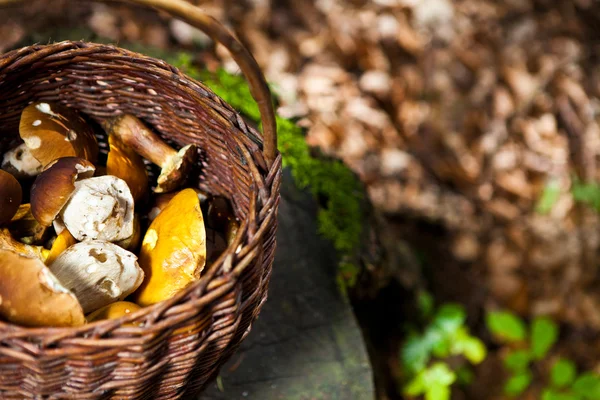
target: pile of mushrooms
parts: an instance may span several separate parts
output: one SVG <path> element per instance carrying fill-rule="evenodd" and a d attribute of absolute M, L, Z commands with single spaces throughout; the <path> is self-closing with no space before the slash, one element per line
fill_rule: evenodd
<path fill-rule="evenodd" d="M 53 327 L 76 326 L 104 319 L 119 318 L 147 306 L 169 299 L 200 277 L 205 267 L 216 260 L 234 239 L 239 226 L 228 201 L 220 197 L 213 197 L 187 185 L 199 151 L 193 143 L 177 150 L 165 143 L 138 118 L 126 114 L 103 121 L 102 128 L 108 139 L 108 152 L 104 166 L 99 161 L 99 146 L 95 129 L 81 113 L 57 103 L 35 102 L 22 111 L 19 129 L 20 143 L 1 156 L 0 183 L 0 317 L 9 322 L 30 327 Z M 151 162 L 162 170 L 152 189 L 147 167 Z"/>

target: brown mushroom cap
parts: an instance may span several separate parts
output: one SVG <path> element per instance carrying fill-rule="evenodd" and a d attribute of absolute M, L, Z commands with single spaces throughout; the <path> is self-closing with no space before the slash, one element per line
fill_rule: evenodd
<path fill-rule="evenodd" d="M 83 158 L 95 164 L 98 154 L 98 144 L 93 131 L 80 114 L 74 110 L 56 103 L 42 102 L 37 102 L 26 107 L 22 112 L 19 129 L 20 135 L 33 156 L 45 167 L 51 162 L 59 158 L 72 156 Z"/>
<path fill-rule="evenodd" d="M 55 161 L 46 168 L 36 179 L 31 189 L 31 211 L 35 219 L 41 224 L 45 226 L 50 226 L 56 217 L 68 201 L 75 189 L 75 181 L 93 176 L 95 169 L 94 165 L 90 162 L 84 159 L 76 157 L 65 157 Z"/>
<path fill-rule="evenodd" d="M 9 321 L 25 326 L 40 327 L 45 326 L 58 327 L 79 326 L 85 323 L 84 313 L 76 297 L 62 285 L 44 264 L 38 259 L 28 258 L 6 250 L 0 250 L 0 314 Z"/>
<path fill-rule="evenodd" d="M 11 220 L 18 210 L 22 200 L 22 190 L 21 186 L 15 177 L 6 171 L 0 170 L 0 224 L 3 224 Z"/>

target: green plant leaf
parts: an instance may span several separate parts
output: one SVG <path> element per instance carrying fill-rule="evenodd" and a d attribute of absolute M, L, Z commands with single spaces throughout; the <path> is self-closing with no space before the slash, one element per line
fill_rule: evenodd
<path fill-rule="evenodd" d="M 542 395 L 541 400 L 580 400 L 580 398 L 576 395 L 572 393 L 566 392 L 559 392 L 552 389 L 545 389 L 542 393 Z"/>
<path fill-rule="evenodd" d="M 411 396 L 417 396 L 422 394 L 431 395 L 432 388 L 437 388 L 433 390 L 433 395 L 443 394 L 443 390 L 438 389 L 441 387 L 449 387 L 456 381 L 456 374 L 450 369 L 446 363 L 442 362 L 436 362 L 426 369 L 421 370 L 404 388 L 404 394 Z"/>
<path fill-rule="evenodd" d="M 449 303 L 441 306 L 436 313 L 432 322 L 432 326 L 434 327 L 445 335 L 452 335 L 466 322 L 466 313 L 463 306 L 456 304 Z"/>
<path fill-rule="evenodd" d="M 425 394 L 425 400 L 450 400 L 451 391 L 449 386 L 439 385 L 434 385 L 429 388 Z"/>
<path fill-rule="evenodd" d="M 426 319 L 430 318 L 433 313 L 434 309 L 434 299 L 432 295 L 428 292 L 422 289 L 417 295 L 417 305 L 422 318 Z"/>
<path fill-rule="evenodd" d="M 573 180 L 571 192 L 575 201 L 580 202 L 592 207 L 597 211 L 600 211 L 600 185 L 597 183 L 587 183 L 581 182 L 576 176 Z"/>
<path fill-rule="evenodd" d="M 558 359 L 554 364 L 551 370 L 551 384 L 557 388 L 563 388 L 568 386 L 574 381 L 576 373 L 576 368 L 575 364 L 571 361 L 566 359 Z"/>
<path fill-rule="evenodd" d="M 504 364 L 507 369 L 511 371 L 516 372 L 522 371 L 527 369 L 531 360 L 531 353 L 526 349 L 521 349 L 510 352 L 504 360 Z"/>
<path fill-rule="evenodd" d="M 436 362 L 429 367 L 426 372 L 425 383 L 428 385 L 435 385 L 450 386 L 455 382 L 456 378 L 455 374 L 445 362 Z"/>
<path fill-rule="evenodd" d="M 572 391 L 583 399 L 590 400 L 596 400 L 600 399 L 600 377 L 596 374 L 591 372 L 587 372 L 579 376 L 575 381 L 572 386 Z"/>
<path fill-rule="evenodd" d="M 455 335 L 450 339 L 451 345 L 451 353 L 454 355 L 464 355 L 472 364 L 479 364 L 484 360 L 487 354 L 487 350 L 483 342 L 477 338 L 470 335 L 467 327 L 463 326 L 457 330 Z"/>
<path fill-rule="evenodd" d="M 494 311 L 488 313 L 486 316 L 486 324 L 491 333 L 500 339 L 509 342 L 517 342 L 525 340 L 527 333 L 524 322 L 518 317 L 512 313 L 504 311 Z"/>
<path fill-rule="evenodd" d="M 410 396 L 418 396 L 425 393 L 427 389 L 424 380 L 425 371 L 423 370 L 417 373 L 415 377 L 406 384 L 403 389 L 404 394 Z"/>
<path fill-rule="evenodd" d="M 406 341 L 401 350 L 401 358 L 404 369 L 410 374 L 415 374 L 424 369 L 429 361 L 432 347 L 431 344 L 426 336 L 411 335 Z"/>
<path fill-rule="evenodd" d="M 466 365 L 464 365 L 457 369 L 455 373 L 456 373 L 456 378 L 457 376 L 456 382 L 460 385 L 466 386 L 472 383 L 475 377 L 474 373 L 471 368 L 470 368 Z"/>
<path fill-rule="evenodd" d="M 438 333 L 438 340 L 433 341 L 431 350 L 434 357 L 440 358 L 444 358 L 449 357 L 452 353 L 452 343 L 449 337 L 448 337 L 441 332 L 435 330 L 431 333 Z"/>
<path fill-rule="evenodd" d="M 559 182 L 555 180 L 551 180 L 545 186 L 541 196 L 536 205 L 535 209 L 537 213 L 544 214 L 548 214 L 559 199 L 561 193 L 560 186 Z"/>
<path fill-rule="evenodd" d="M 479 339 L 474 337 L 470 337 L 465 343 L 464 348 L 464 354 L 467 359 L 473 364 L 477 364 L 481 363 L 485 359 L 487 354 L 487 350 L 484 343 Z"/>
<path fill-rule="evenodd" d="M 531 350 L 534 359 L 539 360 L 543 359 L 551 348 L 556 342 L 558 338 L 559 330 L 557 324 L 547 317 L 538 317 L 533 320 L 531 330 Z"/>
<path fill-rule="evenodd" d="M 531 384 L 532 378 L 532 373 L 528 370 L 524 370 L 510 377 L 507 381 L 504 386 L 504 390 L 505 394 L 512 397 L 521 395 L 527 388 Z"/>

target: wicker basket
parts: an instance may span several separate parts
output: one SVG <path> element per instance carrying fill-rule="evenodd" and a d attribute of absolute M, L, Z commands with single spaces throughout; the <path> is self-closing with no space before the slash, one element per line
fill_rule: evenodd
<path fill-rule="evenodd" d="M 263 134 L 248 126 L 238 113 L 201 83 L 189 78 L 167 63 L 112 46 L 80 42 L 64 42 L 43 46 L 30 46 L 0 56 L 0 154 L 16 143 L 20 113 L 25 106 L 34 100 L 57 101 L 81 111 L 97 121 L 124 112 L 139 116 L 166 140 L 178 147 L 195 142 L 201 150 L 197 186 L 203 190 L 229 198 L 241 225 L 236 241 L 204 274 L 200 280 L 173 298 L 120 319 L 103 321 L 76 328 L 28 329 L 0 322 L 0 398 L 99 399 L 175 399 L 199 393 L 212 379 L 248 333 L 265 300 L 274 256 L 281 171 L 281 158 L 277 151 L 274 115 L 269 91 L 261 71 L 252 57 L 222 26 L 195 7 L 181 0 L 133 0 L 129 2 L 158 8 L 199 28 L 229 48 L 248 80 L 262 113 Z M 20 2 L 15 0 L 0 0 L 0 5 Z"/>

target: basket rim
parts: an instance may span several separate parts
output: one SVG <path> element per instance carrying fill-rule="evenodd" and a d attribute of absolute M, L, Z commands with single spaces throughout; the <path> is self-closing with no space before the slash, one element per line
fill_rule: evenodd
<path fill-rule="evenodd" d="M 244 240 L 248 222 L 247 218 L 242 218 L 240 222 L 239 232 L 234 242 L 211 264 L 204 268 L 201 278 L 189 284 L 172 297 L 155 304 L 145 306 L 138 310 L 117 318 L 91 322 L 87 322 L 83 325 L 75 327 L 29 327 L 5 321 L 0 320 L 0 341 L 10 337 L 54 337 L 58 340 L 63 337 L 76 335 L 85 332 L 95 333 L 93 341 L 107 341 L 115 339 L 103 337 L 104 331 L 142 332 L 154 325 L 132 326 L 126 326 L 129 322 L 145 316 L 157 315 L 164 315 L 168 310 L 189 302 L 194 299 L 182 300 L 196 290 L 205 290 L 219 276 L 230 277 L 234 276 L 232 267 L 222 275 L 218 275 L 227 261 L 233 257 L 233 253 L 242 253 L 252 240 Z M 26 65 L 35 62 L 36 56 L 40 53 L 45 54 L 54 49 L 58 53 L 87 48 L 94 49 L 104 49 L 108 52 L 120 54 L 136 59 L 143 59 L 162 69 L 166 75 L 171 74 L 170 79 L 175 74 L 181 81 L 198 86 L 233 111 L 237 117 L 244 118 L 241 114 L 221 98 L 202 82 L 189 76 L 180 69 L 161 59 L 120 47 L 115 44 L 96 43 L 92 41 L 76 40 L 65 40 L 47 44 L 36 43 L 0 54 L 0 78 L 4 78 L 12 72 L 5 72 L 6 65 L 16 61 L 19 66 Z M 270 186 L 278 186 L 276 177 L 281 175 L 282 164 L 281 153 L 277 150 L 275 159 L 270 168 L 266 168 L 262 178 L 272 177 Z M 250 187 L 251 203 L 258 198 L 259 194 L 254 180 Z M 277 217 L 276 212 L 274 217 L 264 219 L 257 228 L 263 229 L 270 223 L 276 223 Z M 262 133 L 248 125 L 249 130 L 260 140 L 264 140 Z M 236 125 L 227 120 L 230 126 L 241 134 L 245 134 Z"/>

